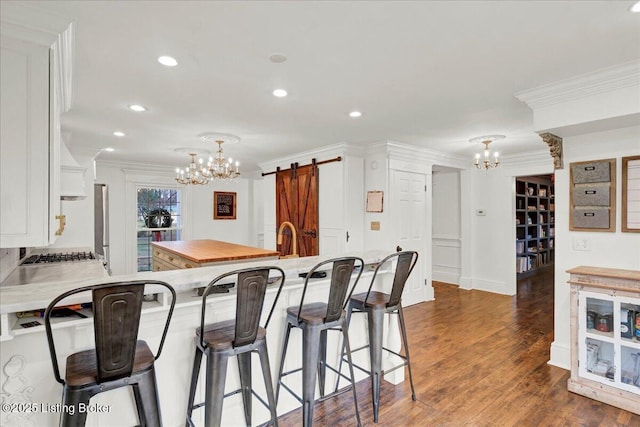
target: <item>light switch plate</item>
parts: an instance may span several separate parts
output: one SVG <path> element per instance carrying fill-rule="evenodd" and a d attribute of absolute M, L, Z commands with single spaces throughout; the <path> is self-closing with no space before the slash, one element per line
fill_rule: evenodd
<path fill-rule="evenodd" d="M 573 250 L 578 251 L 591 251 L 591 239 L 585 238 L 580 238 L 574 237 L 572 241 Z"/>

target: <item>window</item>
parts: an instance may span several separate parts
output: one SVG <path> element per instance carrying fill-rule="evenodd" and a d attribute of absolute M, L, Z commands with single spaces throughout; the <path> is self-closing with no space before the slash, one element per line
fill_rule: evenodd
<path fill-rule="evenodd" d="M 180 240 L 182 226 L 181 207 L 181 193 L 179 189 L 165 188 L 148 188 L 138 187 L 137 193 L 137 271 L 152 271 L 152 261 L 151 242 Z"/>

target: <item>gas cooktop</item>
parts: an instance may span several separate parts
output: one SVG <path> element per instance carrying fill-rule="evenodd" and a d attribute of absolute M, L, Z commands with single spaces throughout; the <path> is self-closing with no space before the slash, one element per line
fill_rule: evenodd
<path fill-rule="evenodd" d="M 32 255 L 25 259 L 21 264 L 22 265 L 42 264 L 51 263 L 69 262 L 78 261 L 95 260 L 96 258 L 93 252 L 87 251 L 89 252 L 81 252 L 53 253 Z"/>

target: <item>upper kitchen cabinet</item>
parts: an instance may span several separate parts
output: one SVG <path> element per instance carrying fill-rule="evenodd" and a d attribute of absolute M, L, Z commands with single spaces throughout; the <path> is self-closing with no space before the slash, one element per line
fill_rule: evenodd
<path fill-rule="evenodd" d="M 73 36 L 73 27 L 68 20 L 43 12 L 36 8 L 13 2 L 1 2 L 0 7 L 1 85 L 0 138 L 0 248 L 46 246 L 54 242 L 63 227 L 64 219 L 60 214 L 60 148 L 61 144 L 60 115 L 69 109 L 71 100 L 71 67 Z"/>

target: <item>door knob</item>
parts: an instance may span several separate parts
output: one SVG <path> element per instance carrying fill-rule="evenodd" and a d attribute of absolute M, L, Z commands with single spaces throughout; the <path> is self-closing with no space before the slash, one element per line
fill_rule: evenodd
<path fill-rule="evenodd" d="M 403 248 L 398 245 L 396 248 L 396 251 L 399 252 L 403 251 Z"/>

